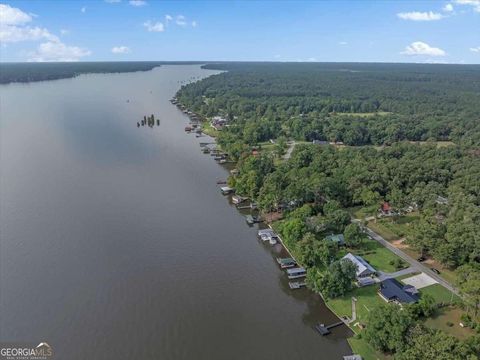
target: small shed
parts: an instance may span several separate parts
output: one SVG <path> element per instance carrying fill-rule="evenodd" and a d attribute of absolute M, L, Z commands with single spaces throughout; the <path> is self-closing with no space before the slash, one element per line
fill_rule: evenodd
<path fill-rule="evenodd" d="M 337 244 L 340 246 L 344 246 L 345 244 L 344 234 L 331 234 L 325 238 L 326 240 Z"/>

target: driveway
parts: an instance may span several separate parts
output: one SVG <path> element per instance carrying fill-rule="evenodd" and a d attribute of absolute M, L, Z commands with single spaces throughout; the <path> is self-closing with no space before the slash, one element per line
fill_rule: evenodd
<path fill-rule="evenodd" d="M 425 273 L 421 273 L 421 274 L 410 277 L 402 280 L 405 284 L 413 285 L 416 289 L 420 289 L 437 283 L 438 282 L 426 274 Z"/>
<path fill-rule="evenodd" d="M 288 148 L 284 156 L 284 159 L 287 160 L 290 158 L 293 151 L 295 147 L 296 143 L 297 142 L 293 141 L 287 143 L 288 147 Z"/>
<path fill-rule="evenodd" d="M 405 253 L 401 250 L 395 247 L 389 242 L 379 235 L 367 227 L 365 227 L 365 232 L 373 239 L 377 241 L 405 261 L 409 263 L 411 268 L 416 270 L 412 272 L 423 272 L 425 273 L 436 281 L 443 286 L 457 295 L 459 295 L 459 291 L 451 284 L 441 277 L 434 273 L 431 269 L 417 261 Z"/>
<path fill-rule="evenodd" d="M 409 267 L 392 273 L 388 273 L 380 271 L 378 271 L 378 273 L 377 277 L 379 281 L 382 281 L 386 279 L 392 278 L 396 278 L 400 276 L 401 276 L 418 272 L 418 271 L 415 267 L 411 266 Z"/>

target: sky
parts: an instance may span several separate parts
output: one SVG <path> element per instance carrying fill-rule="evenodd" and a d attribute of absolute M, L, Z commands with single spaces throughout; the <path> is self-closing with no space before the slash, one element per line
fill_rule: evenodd
<path fill-rule="evenodd" d="M 393 0 L 389 1 L 232 1 L 186 1 L 124 0 L 0 1 L 0 62 L 52 61 L 131 61 L 135 60 L 178 61 L 306 61 L 333 62 L 407 62 L 430 63 L 480 63 L 480 0 L 422 1 Z"/>

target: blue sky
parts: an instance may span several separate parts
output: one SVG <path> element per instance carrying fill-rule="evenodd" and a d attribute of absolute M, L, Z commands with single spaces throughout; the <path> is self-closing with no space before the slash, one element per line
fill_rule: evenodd
<path fill-rule="evenodd" d="M 109 60 L 228 60 L 251 61 L 332 61 L 480 63 L 480 0 L 421 1 L 228 1 L 79 0 L 69 1 L 0 1 L 0 61 L 86 61 Z"/>

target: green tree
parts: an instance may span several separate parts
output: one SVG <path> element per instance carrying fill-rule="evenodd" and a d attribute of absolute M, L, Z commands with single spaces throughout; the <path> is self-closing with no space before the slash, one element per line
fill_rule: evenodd
<path fill-rule="evenodd" d="M 358 224 L 353 223 L 346 226 L 344 232 L 345 242 L 348 247 L 358 247 L 361 243 L 364 235 L 361 229 Z"/>
<path fill-rule="evenodd" d="M 396 352 L 404 350 L 409 329 L 413 325 L 414 321 L 410 313 L 406 311 L 401 311 L 397 305 L 389 303 L 390 304 L 383 304 L 375 308 L 375 311 L 369 311 L 366 321 L 366 328 L 364 332 L 365 339 L 376 349 L 385 352 Z"/>
<path fill-rule="evenodd" d="M 463 298 L 469 309 L 473 314 L 475 318 L 477 316 L 478 308 L 480 305 L 480 265 L 476 264 L 467 264 L 458 268 L 457 273 L 457 284 L 463 296 Z"/>
<path fill-rule="evenodd" d="M 345 260 L 334 261 L 328 268 L 328 271 L 324 272 L 316 284 L 316 288 L 320 289 L 321 293 L 328 298 L 333 298 L 344 295 L 344 294 L 352 289 L 353 282 L 356 278 L 356 266 L 351 261 Z"/>
<path fill-rule="evenodd" d="M 457 359 L 473 360 L 478 359 L 471 349 L 464 343 L 452 336 L 448 335 L 441 331 L 429 329 L 423 326 L 417 325 L 409 332 L 407 339 L 407 344 L 403 351 L 395 353 L 395 359 L 402 360 L 459 360 Z"/>

